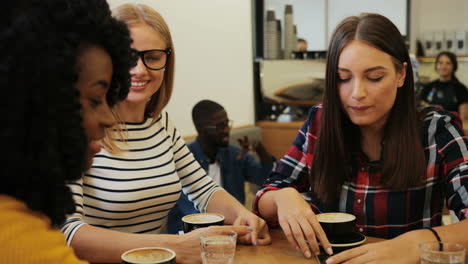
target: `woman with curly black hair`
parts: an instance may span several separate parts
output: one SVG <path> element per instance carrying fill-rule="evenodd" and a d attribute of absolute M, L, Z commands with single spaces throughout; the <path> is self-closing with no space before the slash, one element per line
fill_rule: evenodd
<path fill-rule="evenodd" d="M 82 263 L 66 245 L 63 235 L 57 228 L 65 221 L 65 215 L 75 210 L 71 192 L 65 183 L 78 179 L 83 171 L 90 167 L 94 153 L 99 152 L 100 147 L 93 142 L 104 137 L 104 128 L 112 126 L 115 122 L 109 107 L 127 96 L 129 84 L 129 70 L 134 63 L 128 29 L 124 24 L 112 18 L 106 0 L 22 0 L 6 2 L 2 8 L 0 22 L 0 85 L 3 89 L 4 100 L 1 105 L 2 113 L 1 117 L 2 129 L 0 133 L 3 149 L 8 152 L 0 168 L 2 179 L 0 188 L 0 263 Z"/>

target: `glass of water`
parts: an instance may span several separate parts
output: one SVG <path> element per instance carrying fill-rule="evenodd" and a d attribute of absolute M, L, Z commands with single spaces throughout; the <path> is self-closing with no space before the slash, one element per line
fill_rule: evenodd
<path fill-rule="evenodd" d="M 420 252 L 420 256 L 421 264 L 465 264 L 465 258 L 466 250 L 463 245 L 456 243 L 427 242 L 419 244 Z"/>
<path fill-rule="evenodd" d="M 237 237 L 237 233 L 234 231 L 224 230 L 226 231 L 207 231 L 203 233 L 200 237 L 201 249 L 201 255 L 203 264 L 232 264 L 235 254 Z"/>

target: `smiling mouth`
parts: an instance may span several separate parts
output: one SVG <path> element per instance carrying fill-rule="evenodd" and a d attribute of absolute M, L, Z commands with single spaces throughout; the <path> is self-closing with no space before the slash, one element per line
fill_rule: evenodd
<path fill-rule="evenodd" d="M 146 84 L 148 82 L 144 81 L 132 81 L 131 84 L 133 86 L 142 86 Z"/>
<path fill-rule="evenodd" d="M 131 89 L 134 90 L 139 90 L 143 89 L 147 85 L 148 81 L 131 81 Z"/>

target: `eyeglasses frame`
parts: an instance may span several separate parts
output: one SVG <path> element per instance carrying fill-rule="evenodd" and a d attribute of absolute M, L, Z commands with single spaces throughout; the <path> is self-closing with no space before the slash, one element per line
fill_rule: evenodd
<path fill-rule="evenodd" d="M 231 129 L 233 125 L 233 120 L 229 119 L 228 120 L 227 125 L 224 125 L 222 128 L 218 129 L 217 126 L 219 124 L 211 125 L 205 125 L 204 128 L 210 130 L 221 131 L 227 127 L 227 128 Z"/>
<path fill-rule="evenodd" d="M 166 68 L 171 54 L 172 54 L 172 49 L 170 48 L 166 48 L 168 49 L 155 49 L 139 51 L 138 50 L 134 50 L 135 54 L 139 57 L 147 69 L 154 70 L 160 70 Z M 151 51 L 161 51 L 166 53 L 167 55 L 166 61 L 163 67 L 159 68 L 152 68 L 147 65 L 144 59 L 144 55 L 149 52 L 153 52 Z"/>

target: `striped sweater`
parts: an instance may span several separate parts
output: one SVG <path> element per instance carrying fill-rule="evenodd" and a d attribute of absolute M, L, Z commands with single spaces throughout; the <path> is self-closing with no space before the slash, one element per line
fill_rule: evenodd
<path fill-rule="evenodd" d="M 114 155 L 109 153 L 103 148 L 94 158 L 92 168 L 78 181 L 70 185 L 76 204 L 76 213 L 68 217 L 62 229 L 69 245 L 76 230 L 86 223 L 95 226 L 123 232 L 136 233 L 166 233 L 167 216 L 170 209 L 174 206 L 182 191 L 193 201 L 198 210 L 205 211 L 211 195 L 222 188 L 215 184 L 194 158 L 168 116 L 164 110 L 158 119 L 149 118 L 141 123 L 126 123 L 128 141 L 116 140 L 116 144 L 124 151 Z"/>

